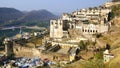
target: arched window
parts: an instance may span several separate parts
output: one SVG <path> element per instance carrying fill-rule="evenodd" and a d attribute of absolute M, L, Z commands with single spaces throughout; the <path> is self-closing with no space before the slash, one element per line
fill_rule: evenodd
<path fill-rule="evenodd" d="M 53 25 L 53 22 L 50 23 Z"/>
<path fill-rule="evenodd" d="M 84 32 L 84 28 L 82 31 Z"/>
<path fill-rule="evenodd" d="M 72 30 L 74 27 L 74 25 L 72 25 Z"/>
<path fill-rule="evenodd" d="M 104 23 L 108 22 L 107 21 L 105 17 L 104 19 Z"/>
<path fill-rule="evenodd" d="M 68 34 L 70 34 L 69 31 Z"/>
<path fill-rule="evenodd" d="M 92 30 L 89 31 L 92 32 Z"/>
<path fill-rule="evenodd" d="M 95 32 L 93 29 L 93 34 Z"/>
<path fill-rule="evenodd" d="M 98 32 L 96 29 L 96 34 Z"/>
<path fill-rule="evenodd" d="M 89 33 L 89 30 L 88 31 Z"/>

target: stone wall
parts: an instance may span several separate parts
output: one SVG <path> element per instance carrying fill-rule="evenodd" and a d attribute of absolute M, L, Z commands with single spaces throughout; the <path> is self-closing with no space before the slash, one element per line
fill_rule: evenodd
<path fill-rule="evenodd" d="M 100 25 L 99 28 L 99 33 L 109 32 L 108 31 L 109 26 L 107 25 Z"/>
<path fill-rule="evenodd" d="M 59 44 L 60 46 L 60 47 L 64 48 L 73 47 L 78 47 L 78 44 L 77 43 L 65 42 L 52 42 L 52 46 L 53 45 Z"/>
<path fill-rule="evenodd" d="M 71 39 L 75 39 L 81 35 L 82 35 L 82 31 L 79 29 L 70 29 L 68 30 L 69 34 L 69 35 Z"/>
<path fill-rule="evenodd" d="M 16 57 L 30 57 L 28 58 L 36 57 L 40 57 L 42 60 L 47 59 L 53 61 L 69 61 L 70 59 L 68 54 L 62 54 L 54 52 L 55 53 L 49 52 L 44 52 L 39 50 L 35 48 L 30 48 L 21 46 L 17 45 L 19 46 L 14 46 L 14 49 L 13 50 Z"/>
<path fill-rule="evenodd" d="M 31 48 L 20 46 L 14 46 L 14 49 L 13 50 L 16 57 L 40 57 L 40 51 L 35 48 Z"/>
<path fill-rule="evenodd" d="M 76 26 L 78 27 L 82 27 L 80 28 L 76 28 L 80 30 L 79 33 L 81 30 L 83 34 L 90 34 L 103 33 L 108 31 L 108 27 L 110 26 L 106 25 L 100 25 L 88 24 L 84 24 L 80 26 Z M 77 31 L 78 31 L 78 30 L 77 29 Z"/>
<path fill-rule="evenodd" d="M 40 54 L 42 59 L 48 59 L 52 61 L 69 61 L 70 59 L 68 54 L 64 54 L 56 53 L 48 52 L 44 52 Z"/>

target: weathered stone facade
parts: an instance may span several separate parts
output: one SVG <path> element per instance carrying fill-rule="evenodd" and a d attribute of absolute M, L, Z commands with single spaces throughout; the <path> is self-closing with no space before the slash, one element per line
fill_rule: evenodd
<path fill-rule="evenodd" d="M 14 49 L 13 50 L 16 57 L 40 57 L 40 51 L 39 50 L 35 48 L 31 48 L 25 47 L 18 45 L 14 45 Z"/>
<path fill-rule="evenodd" d="M 76 26 L 76 29 L 80 29 L 83 34 L 90 34 L 103 33 L 108 31 L 108 26 L 106 25 L 100 25 L 88 24 L 84 24 L 80 26 Z"/>
<path fill-rule="evenodd" d="M 52 61 L 58 61 L 56 62 L 65 61 L 69 61 L 70 60 L 69 55 L 70 54 L 62 54 L 54 52 L 55 53 L 51 52 L 45 52 L 40 54 L 42 59 L 48 59 Z"/>
<path fill-rule="evenodd" d="M 62 40 L 62 38 L 70 38 L 68 37 L 72 38 L 72 35 L 69 34 L 74 34 L 74 36 L 78 36 L 77 37 L 81 35 L 82 33 L 82 35 L 89 34 L 103 33 L 108 31 L 109 26 L 108 25 L 108 15 L 111 11 L 112 10 L 108 8 L 94 7 L 96 8 L 81 9 L 80 11 L 76 11 L 70 14 L 66 13 L 64 13 L 60 19 L 56 20 L 51 20 L 50 23 L 50 38 L 53 38 L 55 40 Z M 70 31 L 72 31 L 76 33 L 80 32 L 78 33 L 80 34 L 75 34 Z M 78 32 L 75 31 L 78 30 Z"/>
<path fill-rule="evenodd" d="M 61 20 L 51 20 L 50 23 L 50 38 L 59 39 L 61 39 L 63 36 L 63 21 Z"/>

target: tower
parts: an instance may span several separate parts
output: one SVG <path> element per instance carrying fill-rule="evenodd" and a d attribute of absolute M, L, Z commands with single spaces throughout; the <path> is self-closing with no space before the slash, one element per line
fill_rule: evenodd
<path fill-rule="evenodd" d="M 61 39 L 63 36 L 63 21 L 59 19 L 57 20 L 51 20 L 50 23 L 50 38 L 57 39 Z"/>
<path fill-rule="evenodd" d="M 9 38 L 5 38 L 4 42 L 3 42 L 5 46 L 5 54 L 6 56 L 11 58 L 11 56 L 12 58 L 14 54 L 13 51 L 13 43 Z"/>

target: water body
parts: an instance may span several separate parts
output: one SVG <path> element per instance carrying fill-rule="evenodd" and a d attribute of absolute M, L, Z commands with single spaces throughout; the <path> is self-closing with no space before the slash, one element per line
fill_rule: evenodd
<path fill-rule="evenodd" d="M 20 28 L 14 28 L 16 29 L 12 29 L 0 30 L 0 37 L 4 37 L 3 36 L 7 37 L 11 37 L 19 33 L 20 33 Z M 24 32 L 41 32 L 41 30 L 32 29 L 22 28 L 21 31 Z"/>

